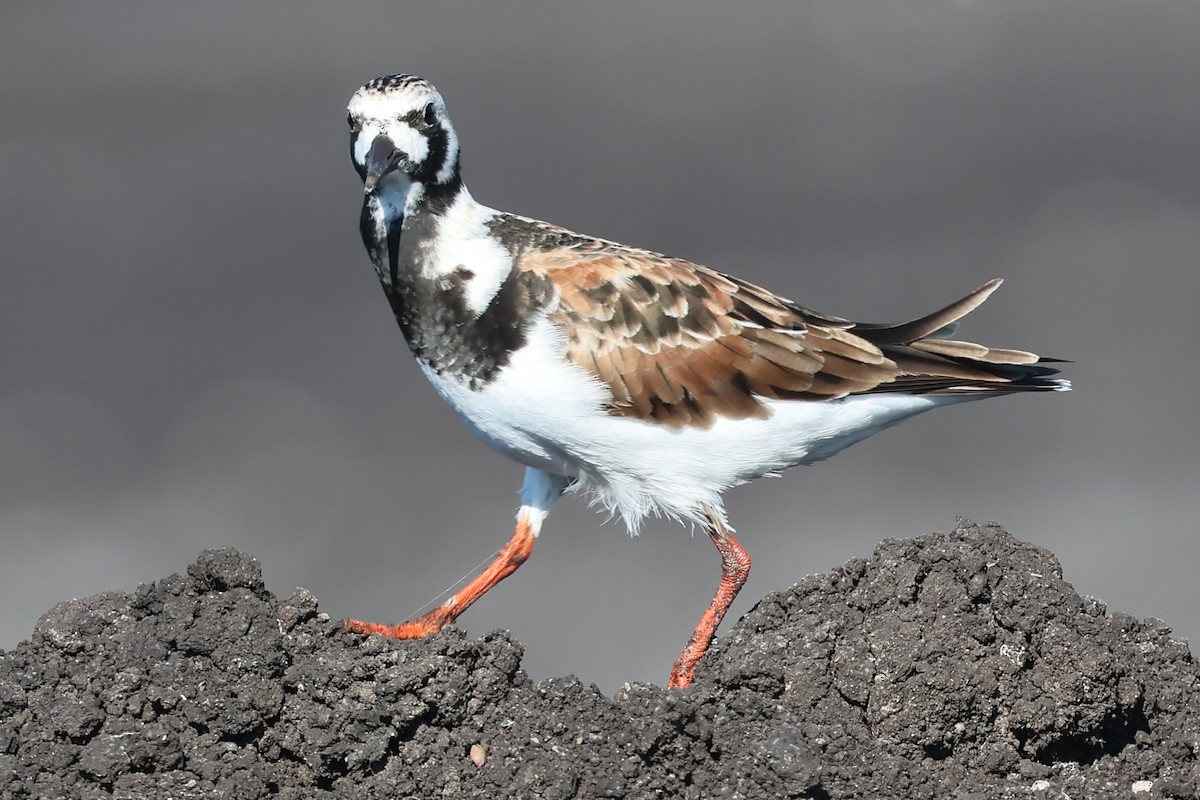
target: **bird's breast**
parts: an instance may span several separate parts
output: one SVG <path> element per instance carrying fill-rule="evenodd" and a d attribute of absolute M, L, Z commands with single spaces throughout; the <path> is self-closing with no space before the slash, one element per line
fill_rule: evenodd
<path fill-rule="evenodd" d="M 463 420 L 476 435 L 494 449 L 515 461 L 554 473 L 571 476 L 578 473 L 579 438 L 596 417 L 605 415 L 604 406 L 612 398 L 605 385 L 567 360 L 560 332 L 539 313 L 528 319 L 523 344 L 508 353 L 504 364 L 495 367 L 488 382 L 470 378 L 472 371 L 438 369 L 430 360 L 417 356 L 420 367 L 440 396 Z"/>

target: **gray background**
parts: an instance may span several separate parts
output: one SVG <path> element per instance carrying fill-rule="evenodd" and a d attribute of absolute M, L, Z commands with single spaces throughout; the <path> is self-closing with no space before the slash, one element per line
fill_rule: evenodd
<path fill-rule="evenodd" d="M 695 8 L 696 4 L 310 4 L 7 4 L 0 14 L 0 608 L 0 647 L 28 636 L 38 615 L 57 600 L 136 584 L 181 569 L 204 547 L 237 546 L 259 557 L 274 589 L 310 588 L 330 614 L 399 622 L 508 538 L 521 470 L 482 447 L 434 396 L 411 361 L 357 238 L 360 187 L 348 161 L 343 105 L 357 85 L 383 72 L 415 71 L 441 88 L 463 141 L 466 179 L 481 202 L 729 270 L 821 310 L 865 320 L 896 320 L 922 314 L 997 275 L 1010 280 L 965 326 L 963 337 L 1070 358 L 1075 393 L 996 400 L 925 415 L 822 464 L 731 492 L 730 515 L 757 561 L 737 615 L 761 595 L 870 550 L 878 539 L 952 527 L 955 514 L 993 520 L 1057 553 L 1075 586 L 1137 616 L 1162 616 L 1185 638 L 1200 634 L 1198 352 L 1200 344 L 1200 3 L 846 1 Z M 628 679 L 661 681 L 716 584 L 717 556 L 705 539 L 658 521 L 636 539 L 573 499 L 553 513 L 530 562 L 461 620 L 473 634 L 505 626 L 528 645 L 526 666 L 534 677 L 573 673 L 610 691 Z"/>

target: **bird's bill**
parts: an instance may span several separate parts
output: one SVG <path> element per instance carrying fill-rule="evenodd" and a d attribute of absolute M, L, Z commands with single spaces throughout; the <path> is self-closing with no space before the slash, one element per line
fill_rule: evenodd
<path fill-rule="evenodd" d="M 366 155 L 366 174 L 364 180 L 364 192 L 369 195 L 375 192 L 380 182 L 390 173 L 406 165 L 408 160 L 404 153 L 397 149 L 394 143 L 387 136 L 380 135 L 375 137 Z"/>

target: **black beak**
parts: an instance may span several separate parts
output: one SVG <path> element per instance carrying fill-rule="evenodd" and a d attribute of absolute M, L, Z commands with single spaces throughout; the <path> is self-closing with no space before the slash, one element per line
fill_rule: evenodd
<path fill-rule="evenodd" d="M 375 137 L 366 155 L 366 173 L 364 179 L 364 190 L 367 195 L 372 194 L 376 189 L 380 181 L 389 173 L 403 166 L 408 162 L 406 156 L 394 146 L 393 142 L 385 136 L 381 135 Z"/>

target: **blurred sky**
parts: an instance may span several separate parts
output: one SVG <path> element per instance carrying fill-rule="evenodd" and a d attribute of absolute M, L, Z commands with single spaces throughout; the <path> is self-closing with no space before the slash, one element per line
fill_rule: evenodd
<path fill-rule="evenodd" d="M 997 275 L 1009 281 L 962 329 L 963 338 L 1069 358 L 1075 393 L 1000 399 L 928 414 L 820 464 L 732 491 L 728 508 L 756 563 L 735 617 L 762 595 L 871 550 L 879 539 L 954 527 L 956 515 L 991 520 L 1057 553 L 1075 587 L 1135 616 L 1161 616 L 1193 642 L 1200 633 L 1200 427 L 1196 420 L 1200 334 L 1200 3 L 1183 2 L 900 0 L 705 4 L 663 3 L 8 3 L 0 14 L 0 599 L 0 647 L 14 646 L 54 602 L 167 576 L 208 547 L 235 546 L 259 557 L 274 592 L 308 587 L 331 615 L 400 622 L 508 539 L 522 470 L 479 445 L 428 387 L 410 358 L 357 236 L 361 188 L 348 160 L 344 105 L 356 86 L 381 73 L 414 71 L 440 87 L 461 137 L 467 183 L 481 202 L 731 271 L 822 311 L 874 322 L 922 315 Z M 529 562 L 459 621 L 474 635 L 504 626 L 527 645 L 526 668 L 534 678 L 572 673 L 609 691 L 628 680 L 662 681 L 716 585 L 719 560 L 706 538 L 658 521 L 637 538 L 570 498 L 552 514 Z"/>

